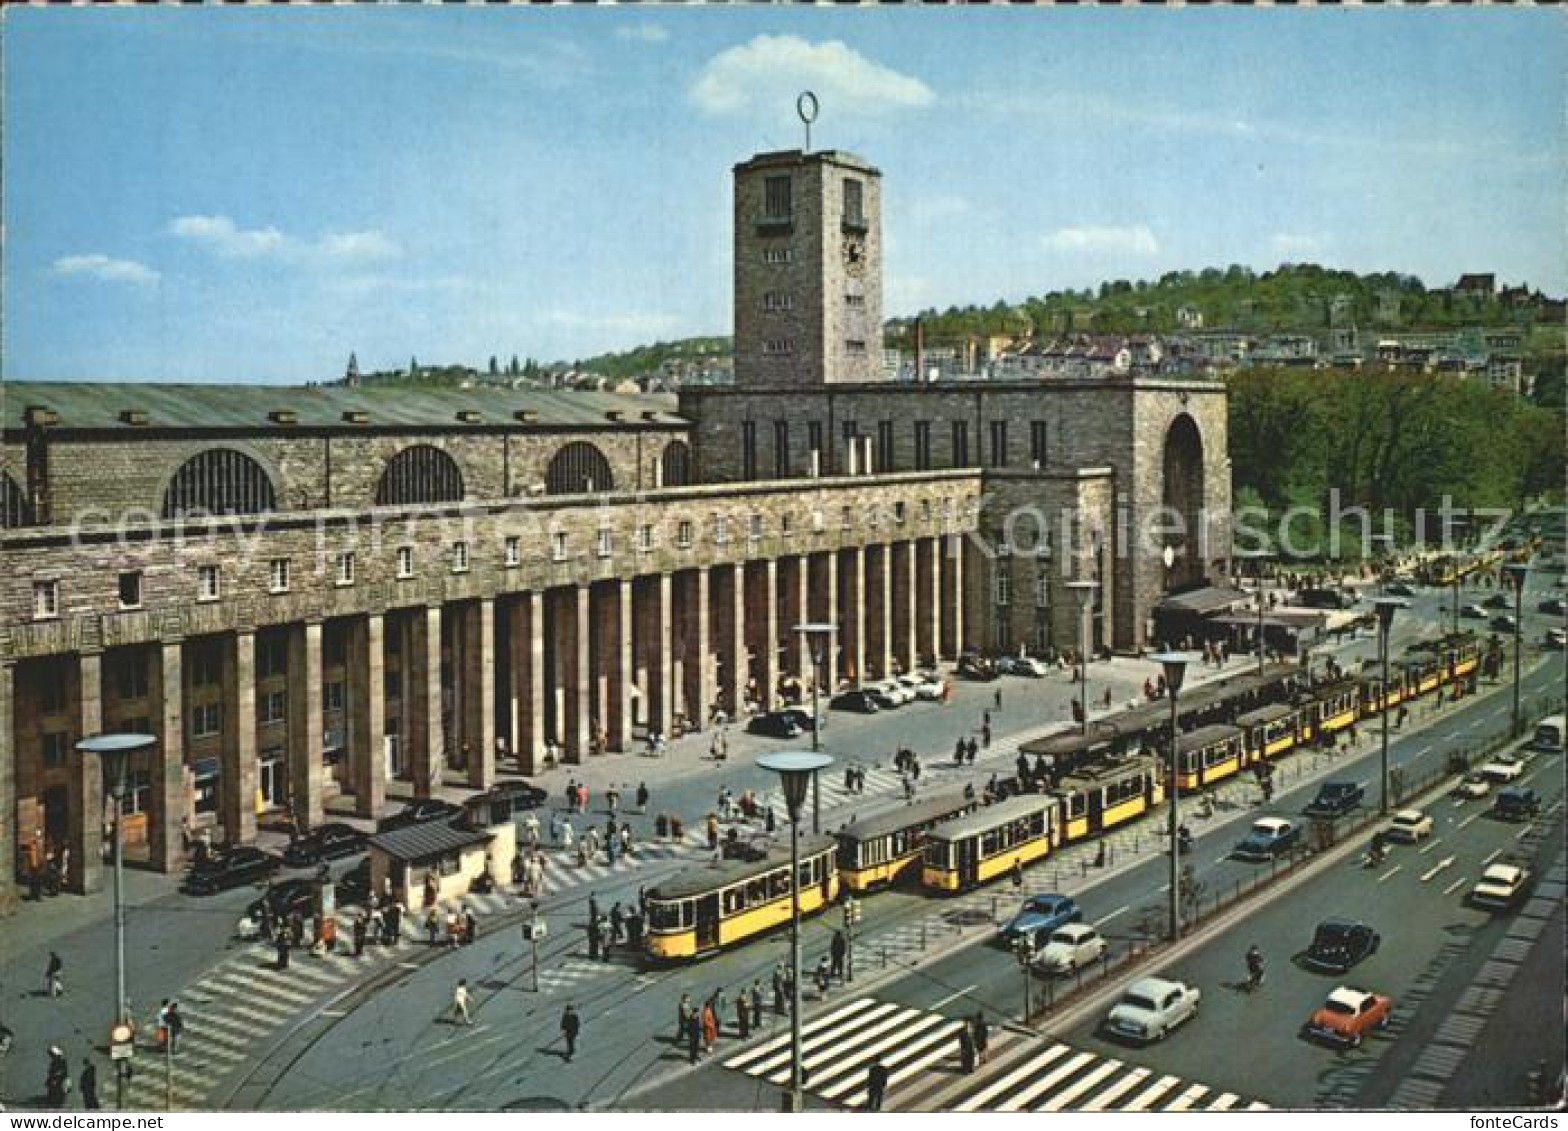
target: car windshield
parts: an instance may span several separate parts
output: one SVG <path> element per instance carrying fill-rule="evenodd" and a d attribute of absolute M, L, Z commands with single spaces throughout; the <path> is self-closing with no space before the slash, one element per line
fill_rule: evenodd
<path fill-rule="evenodd" d="M 1133 1009 L 1150 1012 L 1155 1011 L 1155 1004 L 1152 999 L 1138 994 L 1128 993 L 1123 997 L 1123 1005 Z"/>
<path fill-rule="evenodd" d="M 1050 940 L 1051 942 L 1071 945 L 1077 941 L 1077 934 L 1069 930 L 1061 930 L 1053 933 Z"/>
<path fill-rule="evenodd" d="M 1033 899 L 1028 901 L 1025 906 L 1025 911 L 1041 914 L 1053 914 L 1057 909 L 1057 901 L 1046 898 L 1044 899 Z"/>
<path fill-rule="evenodd" d="M 1318 927 L 1315 941 L 1315 945 L 1322 947 L 1335 947 L 1345 945 L 1351 934 L 1351 928 L 1344 924 L 1326 924 Z"/>

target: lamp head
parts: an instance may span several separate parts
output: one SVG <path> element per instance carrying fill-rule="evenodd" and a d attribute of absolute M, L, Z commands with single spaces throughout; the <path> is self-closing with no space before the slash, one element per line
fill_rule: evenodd
<path fill-rule="evenodd" d="M 1378 597 L 1372 601 L 1375 608 L 1381 628 L 1384 632 L 1388 631 L 1395 613 L 1400 609 L 1409 607 L 1409 602 L 1400 598 Z"/>
<path fill-rule="evenodd" d="M 1521 562 L 1508 562 L 1503 567 L 1516 589 L 1522 590 L 1529 568 L 1527 563 Z"/>
<path fill-rule="evenodd" d="M 88 756 L 96 755 L 102 758 L 105 777 L 112 796 L 118 799 L 130 755 L 135 752 L 148 749 L 157 744 L 157 738 L 150 735 L 127 733 L 115 733 L 92 736 L 77 741 L 76 747 L 79 752 Z"/>
<path fill-rule="evenodd" d="M 1167 686 L 1172 696 L 1178 694 L 1181 688 L 1187 666 L 1196 660 L 1192 653 L 1174 652 L 1155 653 L 1149 658 L 1162 665 Z"/>
<path fill-rule="evenodd" d="M 821 753 L 808 751 L 783 751 L 764 754 L 757 758 L 757 766 L 776 773 L 780 776 L 787 806 L 792 818 L 797 815 L 804 801 L 812 776 L 831 765 L 834 760 L 831 756 Z"/>

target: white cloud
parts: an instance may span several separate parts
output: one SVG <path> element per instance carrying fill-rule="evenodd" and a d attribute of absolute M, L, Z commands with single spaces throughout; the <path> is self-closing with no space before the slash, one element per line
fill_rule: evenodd
<path fill-rule="evenodd" d="M 125 282 L 144 285 L 157 283 L 160 278 L 159 272 L 133 260 L 118 259 L 99 254 L 61 256 L 52 263 L 52 273 L 63 276 L 84 276 L 106 281 Z"/>
<path fill-rule="evenodd" d="M 401 246 L 377 230 L 325 234 L 318 240 L 308 241 L 286 234 L 274 227 L 242 229 L 225 215 L 188 215 L 175 218 L 169 225 L 169 233 L 225 258 L 254 259 L 276 259 L 307 263 L 337 264 L 395 258 L 401 254 Z"/>
<path fill-rule="evenodd" d="M 629 40 L 647 43 L 662 43 L 667 41 L 670 37 L 667 29 L 659 25 L 644 22 L 636 24 L 624 25 L 617 27 L 614 32 L 615 37 L 622 40 Z"/>
<path fill-rule="evenodd" d="M 1287 256 L 1297 256 L 1318 252 L 1323 248 L 1323 242 L 1320 237 L 1308 234 L 1276 233 L 1269 238 L 1269 246 L 1274 253 Z"/>
<path fill-rule="evenodd" d="M 761 35 L 742 45 L 726 49 L 708 61 L 690 89 L 690 99 L 699 109 L 711 114 L 735 113 L 755 106 L 791 105 L 801 89 L 812 89 L 829 113 L 873 113 L 931 105 L 935 94 L 924 83 L 869 60 L 839 40 L 815 44 L 794 35 L 771 36 Z"/>
<path fill-rule="evenodd" d="M 1159 244 L 1152 231 L 1145 224 L 1125 227 L 1082 226 L 1061 228 L 1042 238 L 1042 245 L 1049 251 L 1074 252 L 1108 252 L 1124 254 L 1151 255 L 1159 253 Z"/>

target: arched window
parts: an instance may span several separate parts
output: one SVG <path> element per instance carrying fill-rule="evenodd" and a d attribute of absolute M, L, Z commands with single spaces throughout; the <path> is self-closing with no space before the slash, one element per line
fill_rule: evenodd
<path fill-rule="evenodd" d="M 546 475 L 546 493 L 552 495 L 606 492 L 614 489 L 614 485 L 608 460 L 596 446 L 587 442 L 580 441 L 570 443 L 561 448 L 551 460 Z"/>
<path fill-rule="evenodd" d="M 0 472 L 0 527 L 8 529 L 32 525 L 34 521 L 31 507 L 24 491 L 16 482 L 9 473 Z"/>
<path fill-rule="evenodd" d="M 211 449 L 202 452 L 185 462 L 173 476 L 166 490 L 163 505 L 163 518 L 174 518 L 189 514 L 250 514 L 270 512 L 276 508 L 275 488 L 268 473 L 250 456 L 233 449 Z"/>
<path fill-rule="evenodd" d="M 462 501 L 464 494 L 462 474 L 452 457 L 441 449 L 428 445 L 415 445 L 398 452 L 388 463 L 378 487 L 376 505 L 417 505 Z"/>
<path fill-rule="evenodd" d="M 677 440 L 668 444 L 663 451 L 661 458 L 661 485 L 668 487 L 673 487 L 690 485 L 692 481 L 691 454 L 690 446 L 686 442 Z"/>

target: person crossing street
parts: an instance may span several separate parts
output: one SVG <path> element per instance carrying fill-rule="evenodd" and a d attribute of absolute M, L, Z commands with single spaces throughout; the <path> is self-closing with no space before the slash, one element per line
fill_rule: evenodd
<path fill-rule="evenodd" d="M 471 1026 L 472 1022 L 469 1011 L 469 1004 L 470 996 L 466 979 L 460 979 L 454 991 L 451 1009 L 451 1019 L 453 1024 L 459 1023 L 459 1018 L 464 1026 Z"/>
<path fill-rule="evenodd" d="M 577 1040 L 581 1025 L 580 1019 L 573 1004 L 568 1003 L 563 1012 L 560 1023 L 560 1029 L 566 1045 L 565 1060 L 569 1062 L 573 1059 Z"/>

